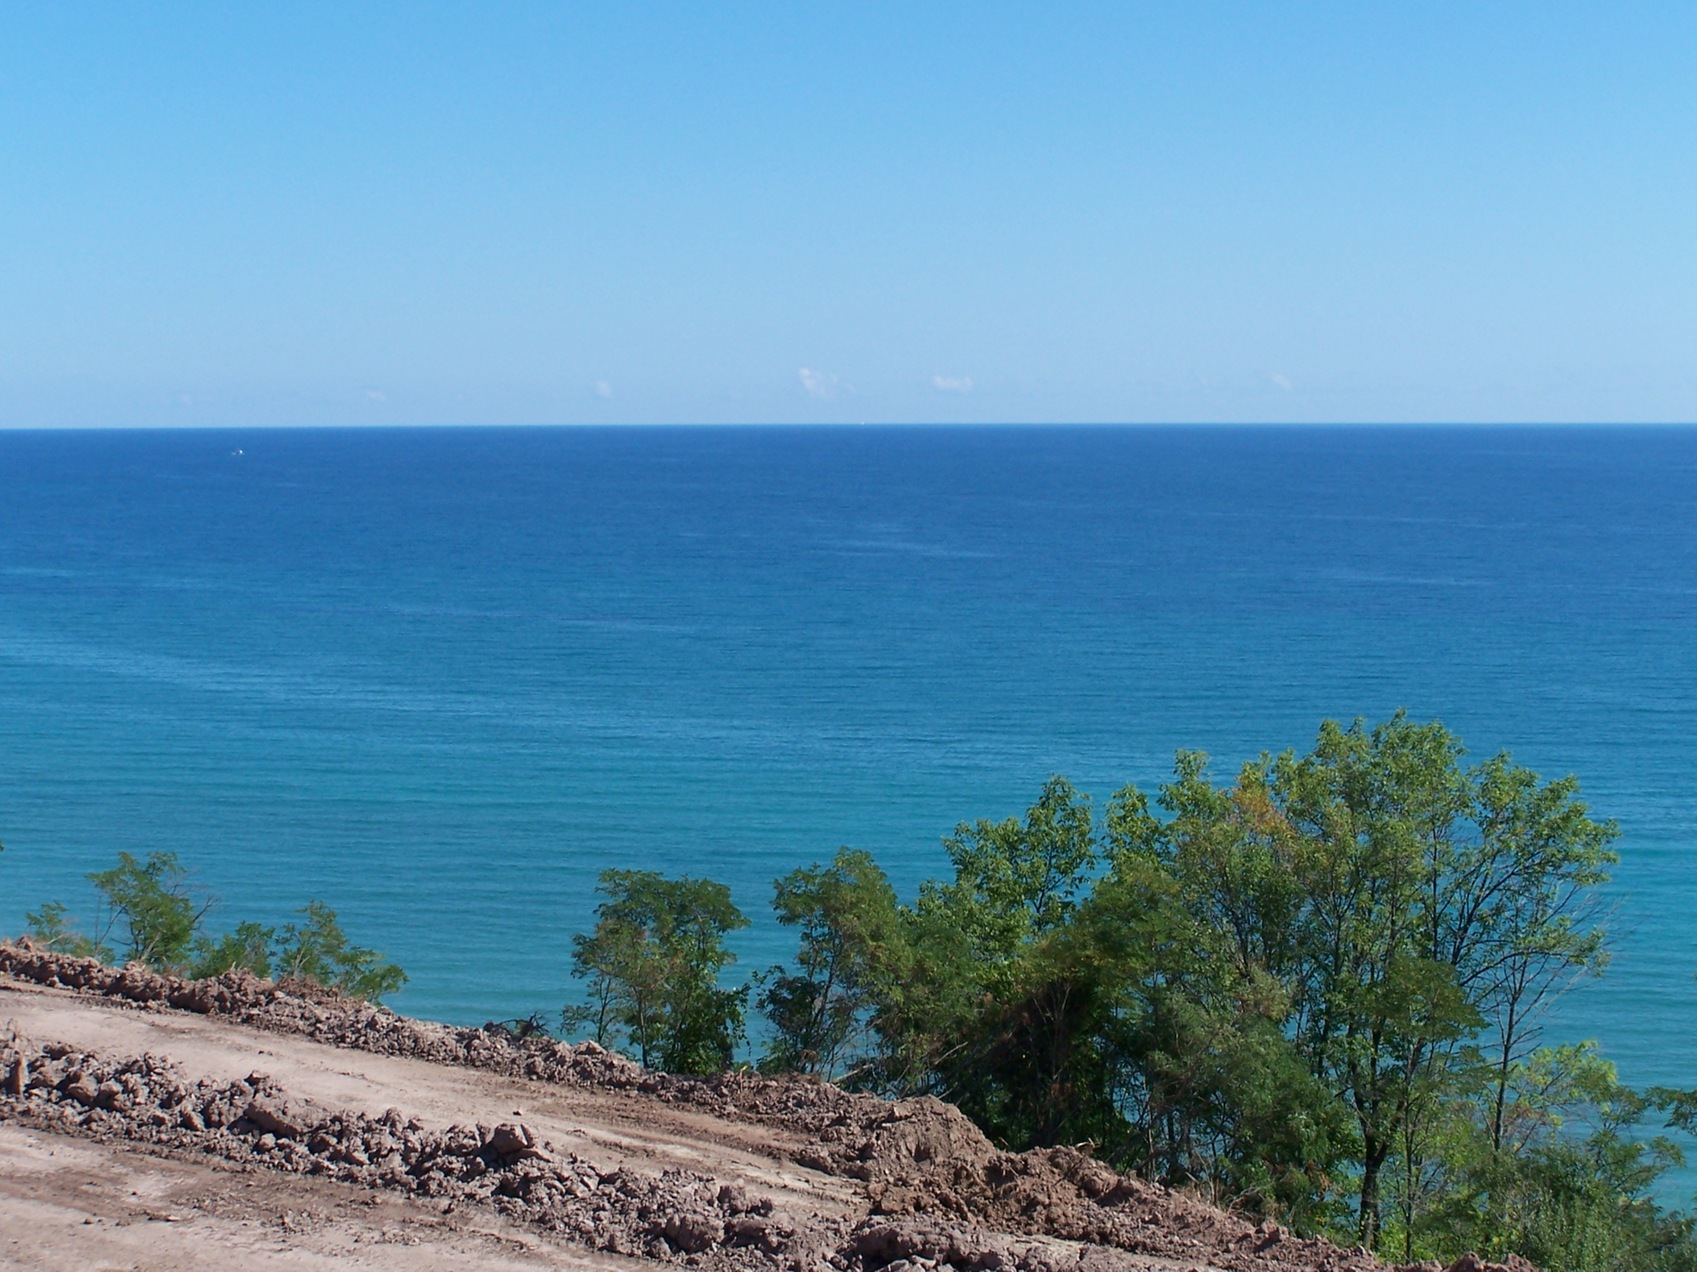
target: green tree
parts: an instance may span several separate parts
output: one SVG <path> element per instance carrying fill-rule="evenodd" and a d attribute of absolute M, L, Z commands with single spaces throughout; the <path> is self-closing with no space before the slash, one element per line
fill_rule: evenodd
<path fill-rule="evenodd" d="M 187 885 L 187 873 L 173 853 L 155 851 L 142 860 L 127 852 L 120 852 L 118 866 L 87 876 L 102 895 L 109 916 L 104 931 L 120 928 L 124 934 L 123 958 L 166 972 L 182 971 L 188 963 L 202 920 L 211 907 L 210 899 L 195 900 Z M 98 946 L 105 947 L 105 934 L 95 939 Z"/>
<path fill-rule="evenodd" d="M 263 978 L 270 975 L 273 950 L 278 940 L 277 929 L 256 922 L 245 921 L 237 924 L 234 930 L 216 938 L 201 936 L 195 942 L 194 955 L 189 974 L 196 978 L 216 976 L 235 969 L 245 970 Z"/>
<path fill-rule="evenodd" d="M 1592 821 L 1572 776 L 1541 785 L 1536 775 L 1499 754 L 1470 773 L 1476 839 L 1464 845 L 1442 873 L 1454 882 L 1440 907 L 1433 952 L 1442 958 L 1447 944 L 1469 990 L 1476 994 L 1487 1023 L 1485 1043 L 1492 1070 L 1491 1139 L 1496 1150 L 1504 1149 L 1504 1119 L 1510 1077 L 1541 1040 L 1545 1015 L 1557 997 L 1580 979 L 1600 974 L 1607 962 L 1600 887 L 1618 858 L 1610 846 L 1619 833 L 1615 823 Z"/>
<path fill-rule="evenodd" d="M 43 904 L 39 910 L 26 913 L 27 935 L 40 945 L 55 952 L 80 957 L 91 957 L 110 962 L 111 952 L 98 941 L 71 927 L 66 905 L 54 900 Z"/>
<path fill-rule="evenodd" d="M 960 1074 L 982 1088 L 975 1099 L 1009 1142 L 1047 1144 L 1086 1141 L 1097 1143 L 1114 1159 L 1148 1168 L 1160 1156 L 1171 1166 L 1175 1155 L 1166 1151 L 1172 1126 L 1162 1115 L 1167 1087 L 1153 1071 L 1153 1058 L 1178 998 L 1196 988 L 1175 989 L 1195 967 L 1193 929 L 1176 902 L 1175 882 L 1157 863 L 1120 859 L 1064 922 L 1033 937 L 997 994 L 981 999 L 980 1020 L 986 1046 Z"/>
<path fill-rule="evenodd" d="M 1303 892 L 1293 872 L 1294 832 L 1272 801 L 1263 765 L 1248 765 L 1233 788 L 1217 788 L 1207 779 L 1206 756 L 1182 751 L 1175 760 L 1175 781 L 1161 789 L 1159 804 L 1172 815 L 1164 825 L 1152 816 L 1141 792 L 1126 787 L 1110 803 L 1106 851 L 1115 864 L 1086 907 L 1132 948 L 1113 962 L 1127 970 L 1142 956 L 1146 968 L 1122 984 L 1115 1075 L 1134 1150 L 1121 1154 L 1121 1162 L 1172 1182 L 1203 1184 L 1223 1199 L 1248 1202 L 1297 1222 L 1317 1225 L 1329 1215 L 1333 1173 L 1351 1145 L 1346 1110 L 1293 1043 L 1296 994 L 1287 978 L 1298 974 Z M 1159 911 L 1143 901 L 1128 915 L 1116 899 L 1131 892 L 1161 893 Z"/>
<path fill-rule="evenodd" d="M 1088 801 L 1062 778 L 1051 778 L 1023 818 L 962 823 L 943 841 L 955 870 L 953 880 L 923 884 L 915 905 L 900 910 L 904 975 L 889 982 L 871 1020 L 879 1039 L 875 1085 L 894 1092 L 931 1091 L 953 1100 L 995 1134 L 1016 1138 L 1020 1133 L 1003 1119 L 1035 1116 L 1031 1091 L 1014 1094 L 1007 1087 L 1011 1071 L 995 1072 L 989 1051 L 1011 1056 L 1005 1035 L 1013 1019 L 1004 1011 L 1031 994 L 1032 959 L 1039 944 L 1066 926 L 1087 891 L 1098 860 Z M 1071 995 L 1056 985 L 1049 1005 L 1071 1022 Z M 1053 1035 L 1026 1041 L 1053 1051 L 1066 1046 Z M 1026 1025 L 1039 1026 L 1045 1018 L 1042 1010 L 1025 1018 Z M 1015 1104 L 1025 1106 L 1025 1114 L 1010 1113 Z"/>
<path fill-rule="evenodd" d="M 1010 968 L 1027 940 L 1063 926 L 1088 890 L 1098 859 L 1088 798 L 1079 794 L 1064 778 L 1051 777 L 1023 818 L 962 823 L 943 842 L 955 871 L 953 882 L 923 888 L 918 909 L 948 912 L 952 926 L 967 940 L 992 982 L 999 971 Z"/>
<path fill-rule="evenodd" d="M 1448 1184 L 1444 1156 L 1462 1125 L 1496 1127 L 1506 1073 L 1533 1048 L 1550 1001 L 1576 979 L 1600 971 L 1605 953 L 1596 894 L 1612 860 L 1613 824 L 1591 820 L 1571 778 L 1547 783 L 1502 755 L 1467 768 L 1461 744 L 1439 723 L 1416 723 L 1401 713 L 1378 725 L 1324 723 L 1311 752 L 1258 758 L 1217 786 L 1201 754 L 1181 751 L 1155 811 L 1133 787 L 1115 794 L 1098 833 L 1085 798 L 1055 777 L 1024 818 L 962 824 L 946 841 L 955 877 L 923 886 L 916 904 L 899 909 L 906 975 L 879 987 L 869 1016 L 877 1038 L 878 1086 L 946 1095 L 1010 1145 L 1089 1137 L 1127 1164 L 1173 1182 L 1196 1182 L 1319 1225 L 1349 1196 L 1356 1240 L 1381 1246 L 1388 1214 L 1405 1246 Z"/>
<path fill-rule="evenodd" d="M 630 1047 L 644 1066 L 684 1073 L 713 1073 L 729 1068 L 741 1038 L 748 987 L 720 988 L 721 973 L 736 960 L 724 938 L 749 924 L 722 883 L 692 878 L 668 879 L 655 872 L 616 870 L 602 872 L 597 889 L 606 899 L 598 906 L 595 931 L 573 937 L 573 975 L 588 982 L 588 1002 L 562 1011 L 562 1028 L 573 1033 L 587 1032 L 601 1045 Z"/>
<path fill-rule="evenodd" d="M 799 943 L 795 970 L 774 966 L 763 980 L 757 1004 L 772 1026 L 762 1069 L 814 1073 L 835 1079 L 864 1054 L 869 1015 L 906 964 L 897 897 L 887 878 L 867 852 L 843 848 L 828 865 L 806 866 L 774 882 L 774 907 L 779 923 L 797 930 Z"/>
<path fill-rule="evenodd" d="M 898 1094 L 931 1092 L 954 1101 L 994 1139 L 1011 1147 L 1089 1141 L 1113 1164 L 1412 1260 L 1522 1252 L 1555 1272 L 1661 1272 L 1693 1265 L 1690 1224 L 1657 1208 L 1650 1190 L 1677 1150 L 1645 1121 L 1656 1112 L 1674 1129 L 1697 1129 L 1697 1093 L 1625 1090 L 1591 1051 L 1540 1047 L 1550 1004 L 1607 963 L 1600 889 L 1613 862 L 1614 824 L 1592 819 L 1572 777 L 1546 782 L 1502 753 L 1474 765 L 1446 728 L 1398 714 L 1380 724 L 1324 722 L 1310 751 L 1259 757 L 1219 784 L 1201 753 L 1183 751 L 1153 804 L 1132 786 L 1113 795 L 1098 826 L 1087 797 L 1054 776 L 1022 817 L 960 823 L 944 841 L 953 869 L 902 906 L 870 856 L 847 851 L 776 882 L 777 917 L 799 935 L 798 959 L 766 977 L 759 1002 L 774 1029 L 762 1066 L 839 1074 L 856 1086 Z M 610 871 L 595 931 L 574 942 L 574 971 L 589 981 L 588 1003 L 568 1013 L 584 1029 L 663 1060 L 679 984 L 717 989 L 718 955 L 693 979 L 668 933 L 686 904 L 674 881 Z"/>
<path fill-rule="evenodd" d="M 375 950 L 350 943 L 333 910 L 323 902 L 311 901 L 300 912 L 305 921 L 287 925 L 276 935 L 272 958 L 278 979 L 307 979 L 373 1003 L 402 988 L 409 979 L 400 967 L 383 959 Z M 251 941 L 262 931 L 250 928 L 246 940 Z M 236 952 L 242 951 L 243 940 L 237 939 Z"/>
<path fill-rule="evenodd" d="M 1450 1077 L 1450 1064 L 1483 1020 L 1459 984 L 1455 964 L 1432 956 L 1427 936 L 1436 920 L 1429 910 L 1443 883 L 1426 866 L 1434 845 L 1449 845 L 1466 805 L 1466 786 L 1458 764 L 1460 747 L 1441 725 L 1415 725 L 1401 715 L 1369 731 L 1361 721 L 1346 729 L 1330 721 L 1323 725 L 1314 751 L 1300 759 L 1287 754 L 1273 764 L 1273 794 L 1298 834 L 1293 864 L 1306 901 L 1299 924 L 1304 973 L 1294 982 L 1304 995 L 1298 1035 L 1318 1077 L 1331 1082 L 1354 1113 L 1359 1140 L 1358 1239 L 1370 1248 L 1379 1242 L 1382 1178 L 1414 1110 Z"/>
<path fill-rule="evenodd" d="M 1471 1123 L 1471 1136 L 1459 1135 L 1446 1147 L 1449 1165 L 1443 1193 L 1424 1219 L 1416 1248 L 1441 1257 L 1472 1248 L 1492 1258 L 1518 1253 L 1555 1272 L 1684 1272 L 1697 1264 L 1697 1246 L 1690 1219 L 1662 1212 L 1651 1196 L 1656 1181 L 1681 1159 L 1677 1146 L 1645 1125 L 1651 1113 L 1661 1112 L 1678 1125 L 1678 1091 L 1642 1094 L 1620 1085 L 1614 1068 L 1591 1043 L 1539 1049 L 1512 1066 L 1501 1106 L 1490 1083 Z"/>

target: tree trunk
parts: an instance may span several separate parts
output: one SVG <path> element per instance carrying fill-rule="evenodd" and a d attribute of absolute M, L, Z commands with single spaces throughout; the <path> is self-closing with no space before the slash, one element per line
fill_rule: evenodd
<path fill-rule="evenodd" d="M 1375 1248 L 1380 1229 L 1379 1190 L 1381 1169 L 1387 1155 L 1387 1149 L 1380 1144 L 1376 1137 L 1366 1137 L 1364 1141 L 1363 1168 L 1360 1192 L 1358 1235 L 1361 1246 L 1371 1251 Z"/>
<path fill-rule="evenodd" d="M 1511 999 L 1509 1007 L 1509 1014 L 1503 1030 L 1501 1056 L 1497 1067 L 1491 1124 L 1492 1149 L 1496 1153 L 1502 1152 L 1507 1088 L 1509 1082 L 1517 1024 L 1515 1008 L 1519 1004 Z"/>

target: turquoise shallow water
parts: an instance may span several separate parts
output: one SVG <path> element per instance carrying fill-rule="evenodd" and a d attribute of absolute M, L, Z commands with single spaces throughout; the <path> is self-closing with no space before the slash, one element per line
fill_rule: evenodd
<path fill-rule="evenodd" d="M 1602 1038 L 1629 1081 L 1697 1085 L 1697 873 L 1697 429 L 728 429 L 0 433 L 0 929 L 47 896 L 89 909 L 84 873 L 125 850 L 175 849 L 222 902 L 221 916 L 280 920 L 311 896 L 332 901 L 356 936 L 396 957 L 414 978 L 398 1008 L 462 1022 L 554 1009 L 569 994 L 568 937 L 587 923 L 598 870 L 636 864 L 724 878 L 757 921 L 740 946 L 747 967 L 784 954 L 765 909 L 773 876 L 849 843 L 874 850 L 906 890 L 943 864 L 938 839 L 957 819 L 1018 811 L 1057 770 L 1101 798 L 1127 780 L 1156 784 L 1179 746 L 1209 749 L 1225 769 L 1258 750 L 1307 745 L 1322 716 L 1382 716 L 1398 706 L 1448 722 L 1478 753 L 1506 747 L 1541 772 L 1578 774 L 1596 810 L 1622 822 L 1614 969 L 1562 1009 L 1561 1032 Z"/>

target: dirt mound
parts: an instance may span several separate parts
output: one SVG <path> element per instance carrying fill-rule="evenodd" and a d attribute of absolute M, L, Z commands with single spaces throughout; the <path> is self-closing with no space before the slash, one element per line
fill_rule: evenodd
<path fill-rule="evenodd" d="M 882 1117 L 868 1129 L 847 1119 L 821 1134 L 821 1153 L 830 1169 L 866 1182 L 874 1213 L 923 1220 L 904 1229 L 912 1239 L 923 1233 L 969 1234 L 968 1243 L 983 1244 L 982 1230 L 1057 1238 L 1170 1260 L 1194 1260 L 1229 1269 L 1380 1269 L 1377 1259 L 1324 1242 L 1295 1238 L 1275 1225 L 1256 1225 L 1184 1195 L 1118 1173 L 1079 1150 L 1069 1147 L 1013 1153 L 998 1150 L 960 1110 L 933 1097 L 882 1104 Z M 932 1254 L 923 1256 L 959 1266 L 973 1266 Z M 1041 1252 L 1014 1257 L 1047 1259 Z"/>

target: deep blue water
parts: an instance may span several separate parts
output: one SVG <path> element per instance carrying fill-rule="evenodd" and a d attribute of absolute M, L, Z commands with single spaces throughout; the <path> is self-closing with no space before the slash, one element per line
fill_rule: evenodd
<path fill-rule="evenodd" d="M 1595 810 L 1622 823 L 1614 968 L 1564 1009 L 1563 1032 L 1601 1038 L 1629 1081 L 1697 1084 L 1697 858 L 1697 429 L 727 429 L 722 428 L 0 433 L 0 931 L 48 896 L 91 910 L 85 874 L 124 850 L 174 849 L 235 918 L 284 919 L 310 896 L 331 901 L 356 937 L 389 953 L 413 976 L 399 1009 L 463 1022 L 554 1009 L 569 995 L 569 936 L 587 925 L 595 873 L 611 864 L 710 874 L 727 881 L 758 923 L 741 944 L 745 966 L 765 966 L 784 952 L 766 911 L 773 876 L 848 844 L 872 849 L 907 890 L 944 863 L 938 840 L 958 819 L 1018 812 L 1053 771 L 1095 793 L 1162 780 L 1179 746 L 1210 750 L 1223 773 L 1259 750 L 1308 745 L 1322 717 L 1381 717 L 1399 706 L 1446 721 L 1479 754 L 1506 747 L 1542 773 L 1578 773 Z"/>

